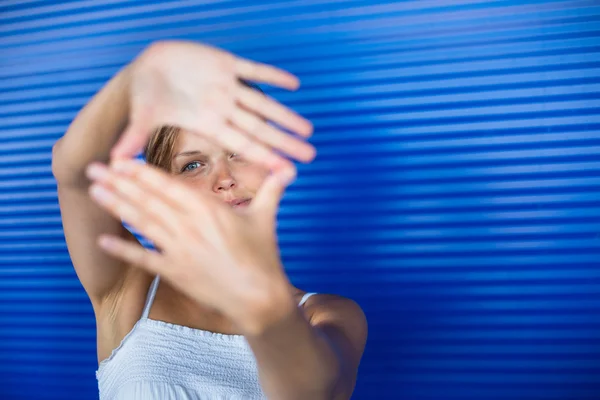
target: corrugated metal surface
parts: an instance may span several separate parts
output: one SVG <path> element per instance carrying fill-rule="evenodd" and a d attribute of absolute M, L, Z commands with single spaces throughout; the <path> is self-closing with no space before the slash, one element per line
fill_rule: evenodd
<path fill-rule="evenodd" d="M 596 1 L 417 1 L 405 2 L 310 0 L 284 1 L 0 1 L 0 399 L 95 399 L 95 332 L 91 309 L 73 273 L 62 235 L 55 188 L 50 166 L 52 145 L 85 102 L 119 68 L 153 39 L 180 38 L 206 41 L 254 59 L 274 63 L 301 75 L 304 85 L 299 93 L 270 92 L 314 121 L 319 157 L 312 165 L 301 167 L 300 177 L 284 200 L 280 227 L 283 256 L 294 282 L 305 289 L 346 294 L 362 304 L 370 321 L 370 337 L 354 399 L 600 399 L 600 4 Z"/>

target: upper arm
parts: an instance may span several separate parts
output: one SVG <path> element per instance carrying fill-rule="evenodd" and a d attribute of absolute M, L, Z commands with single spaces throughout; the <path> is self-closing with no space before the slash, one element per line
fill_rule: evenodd
<path fill-rule="evenodd" d="M 114 235 L 134 241 L 138 241 L 121 223 L 97 205 L 91 198 L 87 189 L 87 185 L 78 185 L 66 184 L 62 185 L 58 182 L 58 196 L 64 233 L 69 253 L 77 275 L 97 312 L 97 306 L 108 296 L 120 287 L 129 268 L 125 263 L 110 256 L 99 247 L 96 242 L 99 235 L 103 233 Z"/>
<path fill-rule="evenodd" d="M 335 399 L 344 400 L 350 398 L 354 389 L 359 365 L 365 348 L 368 332 L 368 327 L 366 317 L 359 305 L 353 301 L 342 297 L 327 295 L 320 295 L 310 306 L 315 308 L 310 319 L 311 325 L 317 328 L 326 336 L 340 360 L 340 379 L 335 391 L 336 395 Z"/>

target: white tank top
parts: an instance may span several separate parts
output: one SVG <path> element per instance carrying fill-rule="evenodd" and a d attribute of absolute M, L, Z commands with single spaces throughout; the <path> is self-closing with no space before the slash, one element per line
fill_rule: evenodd
<path fill-rule="evenodd" d="M 109 357 L 101 362 L 96 373 L 100 400 L 234 400 L 266 399 L 259 383 L 256 360 L 244 336 L 216 333 L 150 319 L 148 315 L 155 296 L 159 281 L 158 275 L 150 286 L 142 316 Z M 301 307 L 313 293 L 307 293 L 300 302 Z"/>

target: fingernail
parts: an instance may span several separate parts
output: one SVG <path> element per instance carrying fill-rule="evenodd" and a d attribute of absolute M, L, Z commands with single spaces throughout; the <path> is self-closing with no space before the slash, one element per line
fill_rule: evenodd
<path fill-rule="evenodd" d="M 109 191 L 102 187 L 102 186 L 95 184 L 91 186 L 90 191 L 90 195 L 97 200 L 101 202 L 105 202 L 109 199 L 111 195 Z"/>
<path fill-rule="evenodd" d="M 302 130 L 300 133 L 304 135 L 302 136 L 308 137 L 312 136 L 314 132 L 314 125 L 309 121 L 305 119 L 303 122 L 304 122 L 304 125 Z"/>
<path fill-rule="evenodd" d="M 296 178 L 296 176 L 295 169 L 287 168 L 284 169 L 278 172 L 279 177 L 282 181 L 285 186 L 290 185 Z"/>
<path fill-rule="evenodd" d="M 87 167 L 86 171 L 86 175 L 91 179 L 94 180 L 98 180 L 103 178 L 107 176 L 107 171 L 105 167 L 99 164 L 91 164 Z"/>
<path fill-rule="evenodd" d="M 306 160 L 308 162 L 310 162 L 314 160 L 317 154 L 316 149 L 314 146 L 310 146 L 307 148 L 306 155 L 307 153 Z"/>

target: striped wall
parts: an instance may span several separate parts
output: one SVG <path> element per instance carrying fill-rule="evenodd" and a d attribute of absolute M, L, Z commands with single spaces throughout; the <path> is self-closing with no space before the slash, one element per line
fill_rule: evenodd
<path fill-rule="evenodd" d="M 221 0 L 143 1 L 139 0 L 65 1 L 1 0 L 0 5 L 0 399 L 96 399 L 95 328 L 91 307 L 72 269 L 62 233 L 55 184 L 51 172 L 51 145 L 61 136 L 76 113 L 114 73 L 153 40 L 172 38 L 204 41 L 259 61 L 273 63 L 300 75 L 304 87 L 295 93 L 264 89 L 314 122 L 316 131 L 313 141 L 320 153 L 313 164 L 300 166 L 300 177 L 283 199 L 279 228 L 283 259 L 293 283 L 306 290 L 335 293 L 353 298 L 363 306 L 371 327 L 354 399 L 504 400 L 509 399 L 600 399 L 600 1 L 442 1 L 288 0 L 229 1 Z"/>

